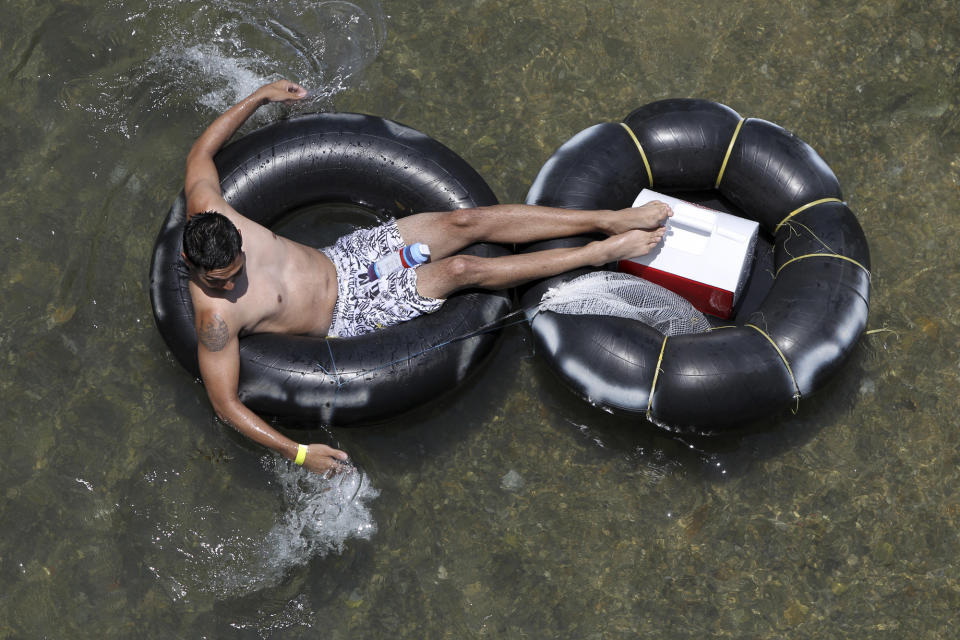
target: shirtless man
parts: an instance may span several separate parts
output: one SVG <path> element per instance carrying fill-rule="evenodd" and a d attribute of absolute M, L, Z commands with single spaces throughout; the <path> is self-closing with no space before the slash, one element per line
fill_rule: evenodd
<path fill-rule="evenodd" d="M 624 258 L 646 254 L 662 239 L 670 209 L 662 202 L 620 211 L 575 211 L 523 205 L 504 205 L 411 215 L 393 223 L 342 238 L 335 246 L 320 251 L 277 235 L 240 214 L 224 200 L 213 156 L 260 106 L 272 102 L 292 103 L 307 96 L 305 88 L 283 79 L 263 86 L 218 117 L 193 145 L 187 158 L 185 184 L 188 219 L 184 231 L 184 259 L 191 272 L 190 290 L 195 315 L 201 375 L 214 410 L 222 420 L 250 438 L 315 472 L 335 471 L 348 454 L 321 444 L 301 445 L 284 436 L 242 404 L 238 397 L 239 336 L 263 332 L 314 335 L 357 335 L 373 329 L 355 310 L 357 299 L 344 270 L 369 263 L 371 258 L 353 255 L 357 250 L 378 250 L 373 245 L 387 243 L 379 252 L 419 241 L 430 246 L 432 262 L 392 274 L 365 311 L 377 316 L 374 322 L 394 324 L 437 309 L 452 292 L 471 287 L 502 289 L 588 265 L 601 265 Z M 487 258 L 453 254 L 474 242 L 519 243 L 597 232 L 609 237 L 577 248 L 560 248 L 529 254 Z"/>

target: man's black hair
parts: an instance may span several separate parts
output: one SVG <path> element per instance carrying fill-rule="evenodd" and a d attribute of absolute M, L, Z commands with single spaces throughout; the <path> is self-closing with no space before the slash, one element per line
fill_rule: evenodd
<path fill-rule="evenodd" d="M 215 211 L 208 211 L 193 216 L 187 220 L 183 232 L 183 250 L 189 261 L 194 265 L 208 271 L 228 267 L 240 253 L 242 243 L 239 231 L 227 217 Z"/>

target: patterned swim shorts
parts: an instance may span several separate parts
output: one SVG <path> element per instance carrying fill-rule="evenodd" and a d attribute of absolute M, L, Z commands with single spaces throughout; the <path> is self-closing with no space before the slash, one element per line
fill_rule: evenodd
<path fill-rule="evenodd" d="M 403 242 L 394 219 L 373 229 L 360 229 L 342 237 L 332 246 L 320 249 L 334 264 L 337 274 L 338 292 L 328 337 L 348 337 L 357 336 L 400 323 L 437 310 L 446 300 L 424 297 L 418 293 L 416 268 L 405 268 L 382 277 L 372 282 L 367 282 L 367 271 L 370 264 L 387 254 L 402 249 Z"/>

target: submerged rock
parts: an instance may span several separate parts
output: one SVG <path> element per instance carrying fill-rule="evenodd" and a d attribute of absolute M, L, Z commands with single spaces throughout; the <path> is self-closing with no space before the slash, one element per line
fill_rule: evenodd
<path fill-rule="evenodd" d="M 501 488 L 507 491 L 514 492 L 521 490 L 524 486 L 524 481 L 520 474 L 514 470 L 510 469 L 501 479 Z"/>

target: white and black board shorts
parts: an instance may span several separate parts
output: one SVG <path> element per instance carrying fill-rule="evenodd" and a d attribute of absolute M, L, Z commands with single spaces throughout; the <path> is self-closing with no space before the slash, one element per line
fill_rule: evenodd
<path fill-rule="evenodd" d="M 440 308 L 445 300 L 422 296 L 418 293 L 416 267 L 403 269 L 386 275 L 372 282 L 368 282 L 367 270 L 371 263 L 388 254 L 403 249 L 403 241 L 394 219 L 375 228 L 357 230 L 338 239 L 334 245 L 319 250 L 334 263 L 337 275 L 337 296 L 328 337 L 352 337 L 368 333 L 433 312 Z"/>

